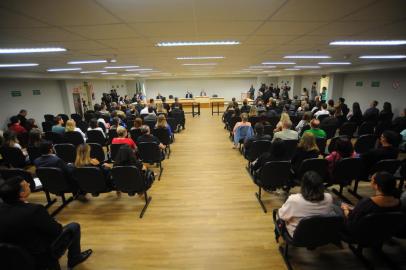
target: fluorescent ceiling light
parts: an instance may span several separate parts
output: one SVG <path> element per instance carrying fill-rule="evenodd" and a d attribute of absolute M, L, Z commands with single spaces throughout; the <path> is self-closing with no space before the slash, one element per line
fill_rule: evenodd
<path fill-rule="evenodd" d="M 283 70 L 290 71 L 297 71 L 302 69 L 296 68 L 287 68 Z"/>
<path fill-rule="evenodd" d="M 272 70 L 268 71 L 268 73 L 277 73 L 282 71 L 279 70 Z"/>
<path fill-rule="evenodd" d="M 129 65 L 127 66 L 107 66 L 103 68 L 108 69 L 120 69 L 133 68 L 137 68 L 140 66 L 133 65 Z"/>
<path fill-rule="evenodd" d="M 241 43 L 238 41 L 202 41 L 200 42 L 161 42 L 156 44 L 156 46 L 163 47 L 183 46 L 210 46 L 229 45 L 237 45 Z"/>
<path fill-rule="evenodd" d="M 7 63 L 5 64 L 0 64 L 1 69 L 3 67 L 28 67 L 37 66 L 40 64 L 34 63 Z"/>
<path fill-rule="evenodd" d="M 405 59 L 406 57 L 406 55 L 363 55 L 365 56 L 361 56 L 358 58 L 363 59 Z"/>
<path fill-rule="evenodd" d="M 140 76 L 140 74 L 123 74 L 120 76 Z"/>
<path fill-rule="evenodd" d="M 271 68 L 276 68 L 276 66 L 251 66 L 248 68 L 260 68 L 264 69 Z"/>
<path fill-rule="evenodd" d="M 81 61 L 70 61 L 66 64 L 93 64 L 102 63 L 106 63 L 109 61 L 105 60 L 85 60 Z"/>
<path fill-rule="evenodd" d="M 218 64 L 216 63 L 186 63 L 181 65 L 188 66 L 213 66 Z"/>
<path fill-rule="evenodd" d="M 406 44 L 406 40 L 358 40 L 356 41 L 334 41 L 329 43 L 329 45 L 340 45 L 349 46 L 353 45 L 358 46 L 381 46 L 386 45 L 390 46 L 397 45 L 404 45 Z"/>
<path fill-rule="evenodd" d="M 261 64 L 266 65 L 294 65 L 297 63 L 293 62 L 264 62 Z"/>
<path fill-rule="evenodd" d="M 325 55 L 287 55 L 289 56 L 284 56 L 284 58 L 291 59 L 326 59 L 331 58 L 331 56 Z"/>
<path fill-rule="evenodd" d="M 95 71 L 85 71 L 79 72 L 83 74 L 98 73 L 106 73 L 106 71 L 102 70 L 97 70 Z"/>
<path fill-rule="evenodd" d="M 102 75 L 115 75 L 118 73 L 116 72 L 106 72 L 102 73 Z"/>
<path fill-rule="evenodd" d="M 197 60 L 214 59 L 223 59 L 226 57 L 222 56 L 199 56 L 197 57 L 178 57 L 175 59 L 180 60 Z"/>
<path fill-rule="evenodd" d="M 351 62 L 320 62 L 317 64 L 322 65 L 351 65 Z"/>
<path fill-rule="evenodd" d="M 81 68 L 54 68 L 50 69 L 47 69 L 48 72 L 56 72 L 71 71 L 78 71 L 83 69 Z"/>
<path fill-rule="evenodd" d="M 314 66 L 308 65 L 310 66 L 294 66 L 294 68 L 303 69 L 307 69 L 305 68 L 309 69 L 313 69 L 320 68 L 320 66 Z"/>
<path fill-rule="evenodd" d="M 148 68 L 142 68 L 138 69 L 126 69 L 125 71 L 133 72 L 136 71 L 151 71 L 154 69 Z"/>
<path fill-rule="evenodd" d="M 65 48 L 61 48 L 55 47 L 57 48 L 0 48 L 0 54 L 14 54 L 33 53 L 54 52 L 59 52 L 66 51 L 66 49 Z"/>

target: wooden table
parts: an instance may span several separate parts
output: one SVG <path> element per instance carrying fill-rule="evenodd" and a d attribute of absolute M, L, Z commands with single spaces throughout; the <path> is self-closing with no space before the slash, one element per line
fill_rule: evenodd
<path fill-rule="evenodd" d="M 218 116 L 221 113 L 223 113 L 223 111 L 220 111 L 220 104 L 223 109 L 224 109 L 224 98 L 222 97 L 214 97 L 210 98 L 211 107 L 212 111 L 212 115 L 214 115 L 216 112 Z M 217 110 L 218 111 L 214 111 L 214 108 L 216 104 Z"/>

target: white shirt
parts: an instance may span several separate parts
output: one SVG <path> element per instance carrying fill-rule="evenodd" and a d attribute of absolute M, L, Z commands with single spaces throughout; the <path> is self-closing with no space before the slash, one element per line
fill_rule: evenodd
<path fill-rule="evenodd" d="M 148 106 L 145 106 L 140 112 L 140 114 L 149 114 L 148 110 Z"/>
<path fill-rule="evenodd" d="M 277 138 L 284 140 L 298 140 L 298 132 L 294 130 L 286 129 L 282 129 L 284 130 L 275 133 L 272 141 L 273 141 Z"/>
<path fill-rule="evenodd" d="M 92 130 L 96 130 L 100 131 L 103 135 L 105 138 L 105 135 L 103 129 L 100 127 L 94 128 L 94 129 L 90 127 L 89 126 L 88 131 Z"/>
<path fill-rule="evenodd" d="M 278 211 L 279 217 L 286 222 L 286 228 L 292 237 L 297 226 L 302 218 L 307 217 L 318 215 L 327 215 L 333 212 L 332 208 L 333 200 L 332 195 L 328 193 L 324 193 L 324 200 L 316 203 L 308 201 L 303 198 L 302 194 L 298 193 L 289 196 L 287 200 Z"/>
<path fill-rule="evenodd" d="M 86 141 L 86 136 L 82 131 L 82 130 L 76 127 L 74 130 L 75 132 L 79 132 L 82 136 L 85 143 Z"/>
<path fill-rule="evenodd" d="M 327 110 L 322 109 L 318 111 L 314 114 L 315 119 L 316 118 L 317 118 L 321 115 L 329 115 L 329 111 Z"/>

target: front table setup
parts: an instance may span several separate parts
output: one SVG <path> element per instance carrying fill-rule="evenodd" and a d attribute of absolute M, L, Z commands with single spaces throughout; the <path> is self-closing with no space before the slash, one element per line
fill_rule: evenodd
<path fill-rule="evenodd" d="M 222 97 L 211 97 L 210 100 L 212 112 L 212 115 L 216 114 L 219 115 L 221 113 L 223 113 L 223 111 L 220 111 L 220 106 L 223 110 L 224 108 L 224 98 Z M 214 109 L 216 106 L 217 110 L 215 111 Z"/>

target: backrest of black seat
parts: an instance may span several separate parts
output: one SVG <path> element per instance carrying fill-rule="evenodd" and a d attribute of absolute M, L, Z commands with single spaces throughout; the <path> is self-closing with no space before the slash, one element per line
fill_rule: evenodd
<path fill-rule="evenodd" d="M 53 194 L 60 195 L 67 192 L 72 192 L 71 187 L 67 178 L 63 171 L 59 168 L 43 167 L 39 167 L 41 168 L 37 168 L 36 173 L 42 183 L 43 189 Z"/>
<path fill-rule="evenodd" d="M 76 147 L 72 144 L 66 143 L 62 143 L 64 144 L 58 144 L 54 145 L 54 148 L 58 157 L 59 157 L 63 160 L 68 163 L 74 163 L 74 162 L 76 158 Z"/>
<path fill-rule="evenodd" d="M 363 122 L 360 126 L 358 130 L 358 136 L 369 134 L 374 134 L 374 132 L 375 124 L 372 122 Z"/>
<path fill-rule="evenodd" d="M 325 183 L 328 179 L 328 162 L 326 159 L 316 158 L 310 158 L 312 159 L 307 159 L 303 160 L 300 166 L 298 173 L 298 179 L 301 179 L 304 174 L 308 171 L 314 171 L 318 173 Z"/>
<path fill-rule="evenodd" d="M 82 120 L 82 116 L 81 115 L 76 113 L 72 113 L 71 116 L 72 119 L 76 122 L 78 122 Z"/>
<path fill-rule="evenodd" d="M 321 124 L 320 127 L 320 129 L 324 130 L 326 133 L 326 137 L 327 135 L 326 139 L 330 139 L 334 137 L 337 129 L 337 126 L 333 125 L 325 125 Z"/>
<path fill-rule="evenodd" d="M 96 195 L 100 193 L 109 191 L 109 187 L 108 187 L 106 179 L 103 173 L 100 168 L 94 167 L 82 167 L 80 168 L 75 168 L 73 171 L 73 177 L 77 182 L 81 190 Z"/>
<path fill-rule="evenodd" d="M 15 168 L 11 169 L 2 169 L 0 170 L 0 174 L 4 179 L 8 179 L 12 177 L 19 176 L 23 178 L 30 184 L 30 189 L 31 191 L 35 191 L 35 183 L 33 179 L 33 176 L 29 172 L 19 168 Z"/>
<path fill-rule="evenodd" d="M 360 135 L 356 142 L 354 146 L 355 151 L 360 154 L 364 153 L 371 149 L 375 148 L 375 143 L 376 145 L 377 138 L 375 135 L 371 134 Z"/>
<path fill-rule="evenodd" d="M 77 146 L 84 143 L 84 140 L 82 136 L 79 132 L 73 131 L 69 132 L 65 132 L 64 134 L 64 137 L 68 143 L 70 143 L 76 146 Z"/>
<path fill-rule="evenodd" d="M 257 140 L 253 142 L 248 152 L 246 157 L 249 161 L 253 161 L 259 157 L 261 155 L 266 152 L 270 151 L 272 145 L 271 141 L 267 140 Z"/>
<path fill-rule="evenodd" d="M 260 172 L 260 180 L 262 184 L 262 187 L 267 188 L 281 188 L 288 185 L 288 182 L 290 178 L 291 172 L 291 165 L 289 161 L 272 161 L 265 163 Z"/>
<path fill-rule="evenodd" d="M 346 186 L 350 184 L 352 180 L 358 179 L 362 171 L 363 165 L 362 160 L 359 158 L 345 158 L 341 160 L 340 160 L 335 163 L 335 166 L 332 173 L 332 179 L 330 179 L 330 183 L 335 184 L 340 184 L 344 186 Z"/>
<path fill-rule="evenodd" d="M 123 144 L 111 144 L 110 147 L 110 155 L 112 160 L 114 161 L 119 150 L 122 145 L 125 145 Z"/>
<path fill-rule="evenodd" d="M 230 131 L 232 131 L 234 127 L 237 122 L 241 121 L 241 117 L 237 116 L 232 116 L 229 121 L 228 124 L 228 128 L 229 126 Z"/>
<path fill-rule="evenodd" d="M 177 130 L 179 124 L 180 124 L 177 120 L 176 118 L 171 117 L 167 117 L 167 119 L 166 119 L 168 124 L 171 128 L 171 130 L 175 133 Z"/>
<path fill-rule="evenodd" d="M 305 247 L 314 248 L 325 245 L 331 243 L 339 243 L 340 239 L 339 233 L 343 226 L 343 218 L 339 216 L 313 216 L 311 217 L 306 217 L 301 220 L 295 230 L 292 240 L 292 245 L 299 247 Z"/>
<path fill-rule="evenodd" d="M 89 126 L 87 122 L 81 120 L 77 122 L 76 125 L 83 133 L 86 133 Z"/>
<path fill-rule="evenodd" d="M 28 145 L 27 150 L 29 157 L 31 163 L 33 163 L 35 159 L 41 156 L 41 155 L 39 147 L 31 146 L 29 146 Z"/>
<path fill-rule="evenodd" d="M 104 150 L 103 152 L 103 148 L 100 144 L 96 143 L 88 143 L 91 148 L 90 154 L 91 158 L 95 158 L 101 163 L 105 161 L 106 160 Z"/>
<path fill-rule="evenodd" d="M 131 129 L 130 132 L 131 138 L 132 138 L 134 142 L 136 142 L 139 136 L 140 137 L 142 135 L 141 130 L 142 129 L 139 128 L 135 129 Z"/>
<path fill-rule="evenodd" d="M 52 130 L 53 122 L 48 122 L 46 121 L 41 123 L 43 132 L 51 131 Z"/>
<path fill-rule="evenodd" d="M 45 114 L 44 117 L 45 122 L 54 122 L 54 120 L 55 116 L 51 114 Z"/>
<path fill-rule="evenodd" d="M 44 139 L 50 141 L 54 144 L 59 144 L 67 142 L 61 134 L 50 131 L 46 131 L 45 134 Z"/>
<path fill-rule="evenodd" d="M 112 169 L 112 174 L 117 190 L 128 193 L 136 193 L 145 191 L 146 185 L 143 177 L 138 169 L 134 166 L 117 166 Z"/>
<path fill-rule="evenodd" d="M 321 152 L 319 153 L 324 155 L 325 154 L 326 146 L 327 141 L 326 138 L 316 138 L 316 143 L 320 151 Z"/>
<path fill-rule="evenodd" d="M 387 159 L 379 161 L 371 168 L 370 174 L 372 174 L 376 172 L 379 172 L 384 171 L 389 173 L 393 175 L 398 170 L 401 165 L 401 161 L 396 159 Z"/>
<path fill-rule="evenodd" d="M 106 140 L 103 134 L 100 130 L 88 130 L 86 134 L 87 134 L 87 143 L 96 143 L 101 145 L 105 145 Z"/>
<path fill-rule="evenodd" d="M 1 148 L 0 146 L 0 153 L 2 156 L 4 161 L 9 164 L 13 167 L 18 168 L 24 168 L 26 164 L 25 159 L 25 157 L 23 153 L 19 148 L 13 147 L 2 146 Z"/>
<path fill-rule="evenodd" d="M 252 124 L 250 125 L 254 127 L 256 123 L 260 122 L 259 121 L 259 117 L 257 116 L 250 116 L 248 121 Z"/>
<path fill-rule="evenodd" d="M 161 143 L 165 145 L 169 145 L 171 142 L 169 131 L 165 128 L 155 128 L 152 130 L 152 134 L 158 138 Z"/>
<path fill-rule="evenodd" d="M 307 125 L 304 125 L 300 132 L 299 136 L 302 137 L 302 136 L 305 131 L 310 129 L 310 125 L 309 124 L 305 124 Z"/>
<path fill-rule="evenodd" d="M 331 138 L 328 148 L 328 152 L 331 153 L 336 150 L 336 145 L 337 141 L 341 138 L 344 138 L 349 140 L 351 138 L 345 135 L 341 135 L 339 136 L 338 136 Z"/>
<path fill-rule="evenodd" d="M 161 161 L 161 152 L 158 144 L 151 142 L 142 142 L 137 145 L 139 150 L 140 158 L 145 162 L 149 163 L 153 163 Z"/>
<path fill-rule="evenodd" d="M 2 268 L 12 270 L 17 270 L 21 269 L 28 270 L 33 270 L 37 269 L 36 265 L 36 261 L 30 253 L 24 249 L 18 246 L 12 244 L 0 242 L 0 256 Z"/>
<path fill-rule="evenodd" d="M 291 160 L 294 155 L 295 155 L 297 147 L 298 141 L 299 140 L 283 140 L 285 152 L 285 157 L 289 160 Z"/>
<path fill-rule="evenodd" d="M 117 138 L 118 137 L 117 130 L 115 129 L 110 129 L 108 135 L 108 144 L 111 144 L 113 139 L 113 138 Z"/>
<path fill-rule="evenodd" d="M 351 139 L 357 128 L 357 124 L 354 122 L 346 122 L 340 127 L 339 134 L 340 135 L 345 135 L 350 137 Z"/>

